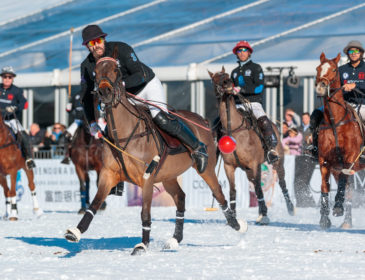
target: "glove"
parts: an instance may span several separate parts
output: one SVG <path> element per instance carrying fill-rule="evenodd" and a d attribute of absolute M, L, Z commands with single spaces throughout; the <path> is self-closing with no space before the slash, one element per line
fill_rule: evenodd
<path fill-rule="evenodd" d="M 236 96 L 241 90 L 241 88 L 239 87 L 235 87 L 233 88 L 233 92 Z"/>
<path fill-rule="evenodd" d="M 91 123 L 90 128 L 90 134 L 96 139 L 98 139 L 102 137 L 101 129 L 97 123 L 96 122 L 92 122 L 94 123 Z"/>
<path fill-rule="evenodd" d="M 8 106 L 5 108 L 6 112 L 11 113 L 16 112 L 14 111 L 18 108 L 15 106 Z"/>
<path fill-rule="evenodd" d="M 68 112 L 71 112 L 72 108 L 72 103 L 67 103 L 66 107 L 66 111 Z"/>

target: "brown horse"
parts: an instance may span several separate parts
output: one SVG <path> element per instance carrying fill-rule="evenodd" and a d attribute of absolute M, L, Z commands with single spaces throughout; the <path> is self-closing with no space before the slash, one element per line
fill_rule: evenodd
<path fill-rule="evenodd" d="M 165 189 L 172 197 L 177 207 L 174 235 L 164 247 L 169 248 L 175 248 L 182 239 L 185 207 L 185 194 L 177 181 L 177 177 L 192 166 L 196 169 L 196 165 L 193 161 L 189 151 L 173 154 L 168 153 L 163 142 L 158 141 L 158 137 L 155 132 L 156 127 L 153 125 L 151 117 L 142 106 L 135 106 L 130 102 L 116 60 L 117 54 L 115 50 L 112 57 L 105 57 L 98 60 L 95 70 L 99 97 L 106 107 L 106 116 L 108 131 L 108 137 L 114 145 L 113 147 L 105 143 L 103 151 L 103 164 L 98 185 L 98 191 L 88 210 L 76 228 L 68 229 L 65 236 L 68 241 L 79 242 L 82 233 L 86 231 L 94 215 L 112 188 L 120 181 L 129 181 L 142 188 L 142 209 L 141 213 L 142 225 L 142 243 L 136 244 L 132 254 L 137 254 L 146 251 L 150 241 L 151 219 L 151 206 L 154 182 L 162 182 Z M 243 221 L 238 221 L 229 207 L 217 179 L 215 172 L 216 159 L 213 135 L 206 122 L 201 116 L 187 111 L 179 111 L 179 114 L 200 125 L 196 126 L 189 125 L 198 139 L 206 145 L 209 157 L 207 166 L 204 172 L 200 174 L 211 189 L 215 197 L 220 204 L 228 224 L 237 231 L 247 231 L 247 224 Z"/>
<path fill-rule="evenodd" d="M 102 140 L 93 138 L 88 131 L 87 127 L 83 123 L 77 130 L 73 139 L 70 150 L 70 156 L 72 161 L 75 166 L 76 173 L 78 177 L 80 185 L 81 208 L 78 213 L 83 215 L 90 203 L 89 198 L 90 180 L 88 172 L 94 170 L 96 171 L 97 175 L 97 183 L 102 166 L 102 153 L 103 145 Z M 106 205 L 105 201 L 101 207 L 104 211 Z"/>
<path fill-rule="evenodd" d="M 237 110 L 233 96 L 233 82 L 225 71 L 224 66 L 220 72 L 213 73 L 208 71 L 213 83 L 215 92 L 219 105 L 219 114 L 222 126 L 222 132 L 234 138 L 237 142 L 237 146 L 236 151 L 230 154 L 226 154 L 222 153 L 225 171 L 230 185 L 230 205 L 232 210 L 235 210 L 236 206 L 235 169 L 239 167 L 246 172 L 248 180 L 253 183 L 258 201 L 259 205 L 259 216 L 257 220 L 257 224 L 269 224 L 269 219 L 267 216 L 267 208 L 261 186 L 261 165 L 265 160 L 265 153 L 259 133 L 253 124 L 254 119 L 252 113 L 248 114 L 243 114 Z M 279 140 L 276 150 L 281 159 L 273 164 L 273 168 L 277 172 L 281 189 L 285 199 L 287 208 L 290 215 L 294 215 L 294 207 L 290 199 L 286 186 L 285 177 L 283 148 Z M 277 128 L 273 124 L 273 128 L 278 138 L 280 140 Z M 218 131 L 218 135 L 222 133 Z"/>
<path fill-rule="evenodd" d="M 320 57 L 320 64 L 317 68 L 316 83 L 316 87 L 317 95 L 323 98 L 324 102 L 324 116 L 323 121 L 319 128 L 318 142 L 319 162 L 322 179 L 321 186 L 321 207 L 320 211 L 321 215 L 320 222 L 321 229 L 327 229 L 331 226 L 331 222 L 328 216 L 330 211 L 329 207 L 328 194 L 330 190 L 329 178 L 332 173 L 338 185 L 333 212 L 333 216 L 342 216 L 344 212 L 343 204 L 345 197 L 346 185 L 348 180 L 348 176 L 354 172 L 364 168 L 365 166 L 358 161 L 359 156 L 361 153 L 361 147 L 363 140 L 359 124 L 354 116 L 355 113 L 351 106 L 345 102 L 341 85 L 339 72 L 337 64 L 341 57 L 339 53 L 335 59 L 327 59 L 323 52 Z"/>
<path fill-rule="evenodd" d="M 9 127 L 4 122 L 0 111 L 0 149 L 1 153 L 0 162 L 0 183 L 3 187 L 6 200 L 6 212 L 4 218 L 14 221 L 18 220 L 18 214 L 16 200 L 16 185 L 17 173 L 19 169 L 23 169 L 26 174 L 33 201 L 33 212 L 36 216 L 40 216 L 43 212 L 39 207 L 38 201 L 36 195 L 33 171 L 26 168 L 25 159 L 23 156 L 18 144 L 11 132 Z M 7 175 L 10 175 L 10 179 L 11 185 L 9 190 L 6 178 Z"/>

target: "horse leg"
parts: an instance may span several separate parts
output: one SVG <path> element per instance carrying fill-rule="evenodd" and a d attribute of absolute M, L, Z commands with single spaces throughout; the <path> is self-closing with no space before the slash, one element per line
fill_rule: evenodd
<path fill-rule="evenodd" d="M 340 173 L 338 179 L 338 187 L 337 192 L 335 198 L 335 203 L 332 214 L 336 217 L 341 216 L 343 216 L 344 212 L 344 208 L 343 205 L 345 198 L 345 193 L 348 177 L 349 176 L 342 173 Z"/>
<path fill-rule="evenodd" d="M 230 188 L 230 207 L 235 217 L 236 217 L 236 196 L 235 177 L 235 167 L 231 165 L 225 164 L 224 165 L 225 172 L 229 182 Z"/>
<path fill-rule="evenodd" d="M 0 183 L 3 187 L 3 189 L 4 195 L 6 199 L 5 200 L 5 212 L 4 219 L 8 219 L 9 215 L 10 217 L 11 207 L 11 200 L 9 196 L 9 190 L 10 192 L 7 182 L 6 177 L 0 175 Z"/>
<path fill-rule="evenodd" d="M 242 220 L 237 220 L 234 212 L 230 209 L 222 191 L 222 189 L 215 174 L 214 165 L 208 165 L 204 173 L 199 174 L 209 186 L 215 198 L 218 202 L 221 208 L 229 226 L 242 233 L 247 231 L 247 222 Z"/>
<path fill-rule="evenodd" d="M 256 220 L 256 224 L 262 225 L 266 225 L 269 224 L 270 220 L 267 215 L 267 208 L 262 189 L 261 184 L 261 164 L 257 164 L 255 169 L 251 170 L 248 170 L 246 173 L 249 180 L 250 181 L 254 184 L 255 192 L 258 202 L 258 207 L 259 215 L 257 219 Z"/>
<path fill-rule="evenodd" d="M 175 229 L 173 237 L 168 240 L 165 244 L 164 249 L 177 249 L 179 243 L 182 241 L 183 237 L 184 218 L 185 206 L 185 194 L 178 183 L 176 177 L 175 179 L 162 182 L 165 189 L 171 196 L 173 199 L 177 208 L 176 213 L 175 225 Z"/>
<path fill-rule="evenodd" d="M 329 170 L 326 166 L 322 165 L 321 165 L 320 169 L 322 177 L 321 192 L 321 205 L 320 212 L 321 216 L 320 221 L 320 225 L 322 229 L 326 229 L 330 228 L 331 224 L 331 222 L 328 216 L 329 216 L 329 210 L 330 212 L 329 205 L 329 199 L 328 194 L 330 189 L 329 180 L 330 174 Z"/>
<path fill-rule="evenodd" d="M 88 204 L 89 202 L 89 180 L 90 182 L 89 177 L 88 175 L 87 187 L 87 195 L 86 200 Z M 105 210 L 107 205 L 106 201 L 103 201 L 102 206 L 101 204 L 100 210 Z M 99 172 L 97 172 L 97 176 L 96 183 L 98 187 L 99 176 Z"/>
<path fill-rule="evenodd" d="M 67 240 L 71 242 L 79 242 L 81 238 L 81 234 L 85 232 L 88 228 L 97 211 L 100 207 L 103 201 L 105 200 L 111 189 L 117 183 L 119 179 L 115 177 L 115 173 L 113 171 L 104 169 L 101 173 L 101 175 L 99 183 L 97 192 L 90 206 L 79 223 L 76 228 L 68 228 L 64 236 Z"/>
<path fill-rule="evenodd" d="M 87 203 L 88 190 L 86 184 L 86 171 L 81 168 L 80 165 L 76 165 L 76 173 L 78 177 L 80 186 L 80 195 L 81 207 L 79 211 L 78 210 L 78 214 L 85 214 L 85 212 L 87 208 L 89 203 Z"/>
<path fill-rule="evenodd" d="M 24 168 L 28 181 L 28 185 L 31 192 L 32 199 L 33 203 L 33 213 L 38 217 L 42 215 L 43 214 L 43 210 L 39 207 L 38 199 L 37 199 L 34 181 L 34 175 L 33 171 L 26 168 Z"/>
<path fill-rule="evenodd" d="M 284 159 L 282 158 L 280 158 L 277 162 L 273 164 L 273 167 L 276 171 L 278 175 L 279 181 L 279 185 L 282 191 L 283 195 L 285 199 L 286 204 L 289 215 L 293 216 L 295 213 L 294 205 L 293 204 L 289 196 L 288 190 L 286 186 L 285 175 L 285 170 L 283 164 Z"/>
<path fill-rule="evenodd" d="M 132 255 L 138 255 L 146 252 L 149 245 L 150 240 L 151 222 L 151 209 L 153 190 L 153 183 L 148 180 L 148 182 L 143 186 L 142 191 L 142 209 L 141 213 L 142 227 L 142 242 L 138 244 L 136 244 L 131 254 Z"/>
<path fill-rule="evenodd" d="M 341 226 L 342 229 L 348 229 L 352 228 L 352 205 L 353 187 L 353 182 L 351 182 L 347 188 L 346 192 L 345 206 L 345 216 L 344 221 Z M 353 175 L 351 178 L 353 179 Z"/>
<path fill-rule="evenodd" d="M 17 171 L 16 171 L 11 174 L 10 175 L 11 185 L 9 193 L 9 195 L 11 206 L 10 214 L 9 219 L 11 221 L 17 221 L 18 219 L 18 213 L 16 199 L 16 185 Z"/>

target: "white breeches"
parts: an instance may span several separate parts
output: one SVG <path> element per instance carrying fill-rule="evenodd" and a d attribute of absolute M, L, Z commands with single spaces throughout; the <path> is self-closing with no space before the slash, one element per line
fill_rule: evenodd
<path fill-rule="evenodd" d="M 261 103 L 256 102 L 252 102 L 250 103 L 253 113 L 257 120 L 258 119 L 263 116 L 267 116 L 266 115 L 265 111 L 264 111 Z M 237 104 L 236 107 L 237 109 L 240 108 L 244 110 L 245 110 L 245 107 L 241 104 Z"/>
<path fill-rule="evenodd" d="M 11 128 L 14 133 L 15 134 L 16 134 L 21 131 L 25 131 L 25 130 L 22 126 L 18 119 L 14 119 L 10 120 L 4 120 L 5 124 Z"/>

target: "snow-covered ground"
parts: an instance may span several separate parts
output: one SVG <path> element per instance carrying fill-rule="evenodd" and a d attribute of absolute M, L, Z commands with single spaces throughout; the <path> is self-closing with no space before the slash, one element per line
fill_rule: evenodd
<path fill-rule="evenodd" d="M 284 207 L 279 206 L 270 210 L 271 225 L 267 226 L 257 226 L 253 224 L 257 214 L 257 208 L 251 208 L 247 211 L 239 210 L 238 216 L 247 219 L 249 226 L 248 233 L 239 234 L 227 226 L 221 212 L 206 212 L 202 209 L 186 209 L 184 238 L 178 250 L 163 252 L 162 248 L 165 241 L 173 235 L 175 208 L 171 207 L 152 208 L 152 238 L 148 254 L 140 256 L 130 256 L 132 249 L 141 239 L 140 207 L 121 207 L 117 211 L 114 206 L 97 215 L 79 243 L 68 243 L 62 236 L 69 226 L 76 226 L 81 218 L 75 211 L 47 211 L 39 220 L 33 217 L 29 206 L 22 206 L 19 210 L 20 219 L 16 222 L 0 220 L 0 279 L 189 279 L 360 279 L 365 279 L 365 228 L 364 209 L 353 209 L 354 227 L 350 230 L 343 230 L 338 228 L 344 219 L 331 217 L 333 225 L 329 231 L 321 231 L 318 225 L 319 217 L 319 209 L 311 208 L 299 208 L 295 217 L 288 216 Z"/>

